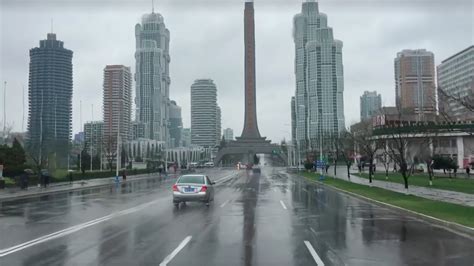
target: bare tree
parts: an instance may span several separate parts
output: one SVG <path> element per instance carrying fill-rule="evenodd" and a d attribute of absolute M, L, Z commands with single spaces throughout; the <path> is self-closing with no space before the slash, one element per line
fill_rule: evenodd
<path fill-rule="evenodd" d="M 111 171 L 113 170 L 113 166 L 115 161 L 117 157 L 117 137 L 115 136 L 108 136 L 103 138 L 103 148 L 109 169 Z"/>
<path fill-rule="evenodd" d="M 386 180 L 388 180 L 389 172 L 389 168 L 391 163 L 394 163 L 391 158 L 389 154 L 389 149 L 385 142 L 382 142 L 380 146 L 381 146 L 382 154 L 381 153 L 379 157 L 378 155 L 378 160 L 380 160 L 383 164 L 385 172 L 385 176 Z M 394 168 L 395 170 L 395 166 L 394 164 Z"/>
<path fill-rule="evenodd" d="M 372 177 L 374 173 L 374 159 L 377 152 L 380 148 L 380 142 L 373 138 L 373 129 L 370 121 L 363 121 L 356 125 L 351 128 L 351 135 L 350 135 L 353 140 L 355 144 L 364 155 L 368 157 L 369 163 L 369 183 L 372 183 Z"/>

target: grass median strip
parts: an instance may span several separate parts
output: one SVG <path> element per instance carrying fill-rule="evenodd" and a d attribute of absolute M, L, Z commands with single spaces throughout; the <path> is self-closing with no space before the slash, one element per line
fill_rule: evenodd
<path fill-rule="evenodd" d="M 443 220 L 460 224 L 470 227 L 474 227 L 474 208 L 466 206 L 427 199 L 411 195 L 407 195 L 375 187 L 370 187 L 365 185 L 357 184 L 339 179 L 327 178 L 322 182 L 325 184 L 331 186 L 350 192 L 369 198 L 396 206 L 430 216 Z M 303 176 L 313 180 L 319 180 L 319 175 L 312 173 L 303 173 Z"/>
<path fill-rule="evenodd" d="M 433 178 L 433 184 L 431 187 L 429 184 L 429 179 L 427 175 L 416 174 L 409 177 L 408 181 L 409 185 L 413 185 L 430 188 L 447 190 L 466 193 L 470 194 L 474 194 L 474 178 L 469 179 L 461 178 L 453 178 L 451 179 L 446 176 L 440 177 L 439 174 Z M 373 178 L 373 180 L 377 180 L 403 184 L 404 182 L 401 174 L 389 173 L 387 180 L 385 174 L 386 173 L 376 173 Z M 359 174 L 353 174 L 355 175 L 364 178 L 368 179 L 368 173 L 363 173 Z"/>

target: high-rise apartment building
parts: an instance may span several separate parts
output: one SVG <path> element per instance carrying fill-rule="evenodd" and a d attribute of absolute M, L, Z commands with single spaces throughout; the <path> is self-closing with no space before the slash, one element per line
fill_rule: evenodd
<path fill-rule="evenodd" d="M 382 106 L 381 105 L 381 95 L 374 91 L 373 92 L 365 91 L 363 95 L 360 98 L 360 117 L 361 121 L 369 119 L 371 119 L 373 115 L 377 114 L 377 110 L 378 112 Z"/>
<path fill-rule="evenodd" d="M 169 70 L 170 57 L 169 50 L 170 33 L 164 23 L 163 17 L 159 14 L 153 12 L 150 14 L 145 14 L 142 18 L 141 24 L 135 25 L 136 47 L 136 51 L 135 55 L 136 63 L 136 71 L 135 75 L 136 87 L 136 120 L 145 124 L 145 138 L 169 142 L 169 87 L 170 83 Z"/>
<path fill-rule="evenodd" d="M 189 147 L 191 144 L 191 129 L 189 128 L 183 128 L 181 134 L 181 141 L 180 146 L 185 147 Z"/>
<path fill-rule="evenodd" d="M 133 121 L 132 124 L 132 140 L 136 140 L 141 138 L 145 138 L 145 124 L 141 122 Z"/>
<path fill-rule="evenodd" d="M 93 156 L 100 155 L 104 153 L 103 148 L 103 139 L 105 126 L 103 121 L 92 121 L 84 124 L 84 140 L 85 146 L 84 148 L 89 155 Z"/>
<path fill-rule="evenodd" d="M 440 109 L 448 115 L 453 120 L 474 120 L 474 113 L 466 108 L 463 103 L 474 105 L 474 45 L 471 46 L 461 51 L 442 61 L 442 63 L 437 66 L 437 71 L 438 89 L 445 93 L 439 93 Z"/>
<path fill-rule="evenodd" d="M 56 39 L 56 34 L 49 33 L 46 40 L 41 40 L 39 47 L 31 48 L 30 53 L 29 76 L 29 89 L 28 93 L 29 101 L 28 133 L 27 148 L 31 153 L 39 158 L 36 159 L 45 162 L 49 160 L 50 155 L 55 154 L 56 161 L 60 165 L 67 165 L 68 149 L 71 138 L 72 114 L 73 72 L 72 58 L 73 52 L 65 48 L 63 42 Z"/>
<path fill-rule="evenodd" d="M 221 118 L 221 108 L 218 106 L 217 105 L 216 112 L 216 144 L 217 146 L 220 142 L 222 137 Z"/>
<path fill-rule="evenodd" d="M 224 138 L 224 139 L 228 141 L 230 140 L 234 140 L 233 130 L 230 128 L 226 128 L 226 130 L 225 128 L 223 132 Z"/>
<path fill-rule="evenodd" d="M 418 49 L 416 50 L 404 50 L 398 53 L 394 60 L 395 78 L 396 100 L 396 106 L 405 113 L 412 113 L 418 115 L 418 121 L 423 121 L 429 119 L 435 114 L 436 108 L 435 74 L 434 69 L 434 54 L 424 49 Z"/>
<path fill-rule="evenodd" d="M 181 132 L 183 127 L 181 111 L 181 107 L 177 105 L 176 101 L 171 100 L 170 105 L 170 110 L 169 121 L 170 139 L 171 147 L 176 147 L 180 146 L 181 140 Z"/>
<path fill-rule="evenodd" d="M 130 68 L 122 65 L 107 65 L 104 70 L 103 95 L 103 105 L 104 141 L 108 148 L 112 150 L 116 148 L 117 140 L 121 143 L 129 141 L 132 139 L 132 126 L 131 119 L 132 97 L 131 80 L 132 80 Z M 118 135 L 120 135 L 120 139 L 116 140 Z"/>
<path fill-rule="evenodd" d="M 296 129 L 295 136 L 300 142 L 302 149 L 318 149 L 323 139 L 339 134 L 345 128 L 343 94 L 344 88 L 342 53 L 343 42 L 334 39 L 332 28 L 328 26 L 327 15 L 319 12 L 318 2 L 312 1 L 307 1 L 302 3 L 302 11 L 293 18 L 293 34 L 295 46 L 295 72 L 296 82 L 295 99 Z"/>
<path fill-rule="evenodd" d="M 296 119 L 295 98 L 293 95 L 291 98 L 291 141 L 294 142 L 296 141 Z"/>
<path fill-rule="evenodd" d="M 212 79 L 198 79 L 191 85 L 191 144 L 207 147 L 213 147 L 216 145 L 217 135 L 217 89 Z"/>

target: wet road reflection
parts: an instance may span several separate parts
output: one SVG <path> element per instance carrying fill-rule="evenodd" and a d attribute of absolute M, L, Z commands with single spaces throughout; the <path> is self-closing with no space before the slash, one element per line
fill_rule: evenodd
<path fill-rule="evenodd" d="M 172 181 L 162 182 L 152 179 L 122 184 L 117 187 L 98 188 L 36 198 L 0 203 L 0 265 L 157 265 L 166 257 L 188 236 L 193 237 L 173 259 L 169 265 L 316 265 L 303 241 L 308 241 L 326 265 L 474 265 L 474 240 L 453 233 L 418 220 L 309 182 L 302 178 L 288 174 L 278 168 L 264 167 L 260 175 L 245 171 L 223 170 L 210 170 L 209 176 L 214 180 L 233 172 L 235 176 L 216 186 L 215 202 L 209 207 L 199 203 L 190 203 L 177 209 L 172 204 L 170 188 Z M 70 234 L 29 247 L 5 256 L 1 256 L 1 250 L 73 226 L 116 212 L 135 208 L 148 203 L 152 203 L 141 209 L 129 214 L 118 216 Z"/>

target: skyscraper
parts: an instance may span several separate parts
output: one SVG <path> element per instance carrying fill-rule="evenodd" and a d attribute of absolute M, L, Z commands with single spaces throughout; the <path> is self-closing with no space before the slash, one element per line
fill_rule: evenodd
<path fill-rule="evenodd" d="M 73 69 L 72 60 L 73 52 L 65 48 L 63 42 L 56 39 L 56 34 L 49 33 L 46 40 L 41 40 L 39 47 L 31 48 L 30 53 L 29 76 L 29 90 L 28 94 L 29 100 L 28 135 L 27 147 L 33 155 L 39 160 L 44 161 L 54 154 L 57 162 L 63 166 L 67 164 L 67 159 L 68 149 L 71 137 L 72 104 L 73 74 Z"/>
<path fill-rule="evenodd" d="M 216 112 L 216 144 L 217 146 L 220 142 L 222 137 L 221 120 L 221 108 L 218 106 L 217 105 Z"/>
<path fill-rule="evenodd" d="M 291 140 L 292 142 L 296 142 L 296 119 L 295 98 L 293 95 L 291 98 Z"/>
<path fill-rule="evenodd" d="M 104 121 L 92 121 L 84 124 L 84 135 L 85 149 L 88 154 L 92 156 L 95 156 L 99 154 L 103 154 L 103 149 L 102 151 L 103 146 L 104 126 Z"/>
<path fill-rule="evenodd" d="M 169 121 L 171 145 L 172 147 L 176 147 L 180 146 L 181 140 L 181 132 L 183 127 L 181 111 L 181 107 L 177 105 L 177 104 L 173 99 L 170 103 L 170 110 Z"/>
<path fill-rule="evenodd" d="M 223 134 L 224 132 L 223 136 L 224 134 L 224 139 L 228 141 L 231 140 L 235 139 L 234 138 L 233 131 L 231 128 L 226 128 L 225 130 L 224 128 Z"/>
<path fill-rule="evenodd" d="M 191 85 L 191 144 L 198 145 L 205 147 L 212 147 L 216 145 L 217 133 L 217 89 L 212 79 L 198 79 Z"/>
<path fill-rule="evenodd" d="M 474 113 L 461 104 L 463 100 L 470 103 L 474 103 L 474 45 L 471 46 L 459 52 L 444 60 L 437 67 L 438 88 L 443 91 L 445 95 L 439 95 L 440 105 L 440 109 L 443 108 L 443 112 L 447 113 L 452 120 L 474 120 Z M 456 99 L 451 99 L 445 96 L 452 96 Z"/>
<path fill-rule="evenodd" d="M 185 147 L 189 147 L 191 144 L 191 129 L 189 128 L 183 128 L 182 132 L 181 133 L 181 141 L 180 146 Z"/>
<path fill-rule="evenodd" d="M 170 83 L 169 70 L 170 57 L 169 50 L 170 32 L 165 26 L 163 17 L 159 14 L 153 12 L 150 14 L 145 14 L 142 18 L 142 23 L 135 26 L 136 46 L 136 51 L 135 55 L 136 63 L 136 71 L 135 75 L 136 85 L 136 120 L 145 124 L 145 138 L 169 142 L 169 126 L 168 122 L 169 116 L 169 87 Z"/>
<path fill-rule="evenodd" d="M 345 128 L 343 94 L 344 88 L 342 54 L 342 42 L 333 38 L 333 29 L 328 26 L 326 14 L 320 13 L 318 7 L 318 2 L 312 1 L 307 1 L 302 3 L 302 12 L 296 15 L 293 20 L 293 34 L 295 46 L 295 72 L 296 82 L 295 99 L 296 129 L 295 136 L 300 142 L 303 148 L 315 149 L 320 146 L 321 139 L 339 134 Z"/>
<path fill-rule="evenodd" d="M 130 68 L 122 65 L 107 65 L 104 70 L 103 97 L 103 101 L 104 137 L 105 145 L 109 145 L 109 149 L 116 150 L 117 135 L 119 132 L 121 142 L 131 141 L 132 137 L 131 110 L 132 106 L 131 99 L 131 73 Z"/>
<path fill-rule="evenodd" d="M 396 101 L 397 107 L 405 113 L 410 113 L 418 115 L 418 120 L 422 121 L 428 118 L 427 115 L 433 115 L 436 109 L 435 88 L 434 56 L 432 52 L 427 51 L 424 49 L 416 50 L 404 50 L 398 53 L 396 58 L 394 59 L 395 77 Z"/>
<path fill-rule="evenodd" d="M 361 121 L 364 120 L 371 119 L 372 116 L 376 114 L 376 112 L 380 110 L 381 106 L 381 95 L 374 91 L 373 92 L 365 91 L 363 95 L 360 98 L 360 117 Z"/>

